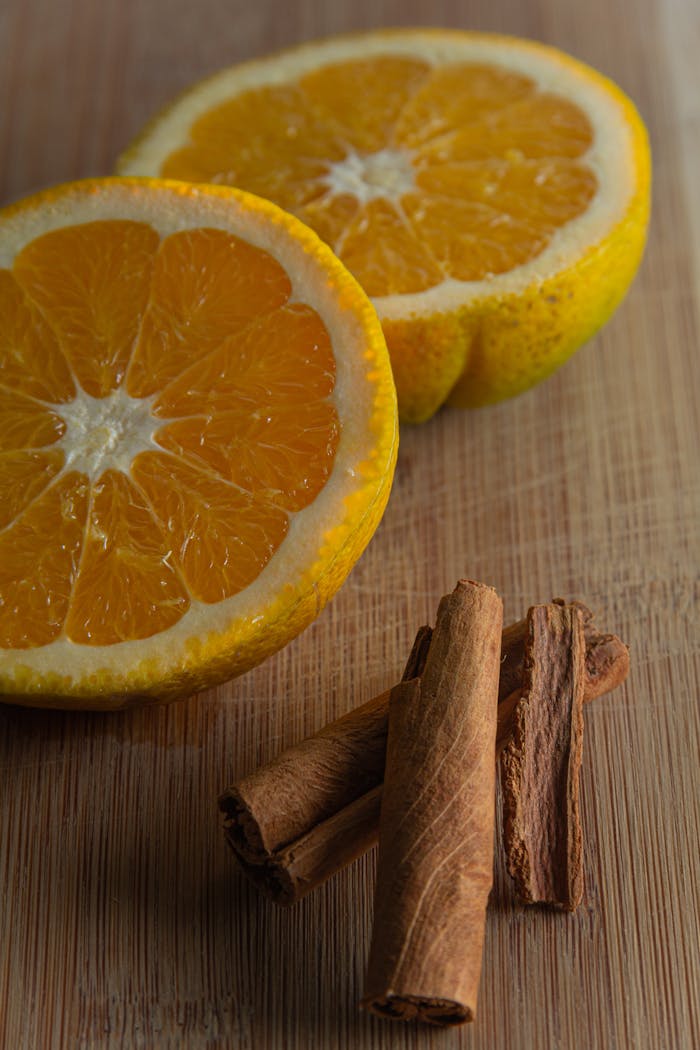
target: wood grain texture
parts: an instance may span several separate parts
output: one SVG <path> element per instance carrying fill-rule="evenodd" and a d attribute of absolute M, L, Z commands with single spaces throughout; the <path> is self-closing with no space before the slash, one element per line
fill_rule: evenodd
<path fill-rule="evenodd" d="M 444 412 L 423 428 L 404 431 L 395 486 L 384 522 L 344 588 L 306 634 L 251 675 L 175 706 L 104 716 L 0 710 L 0 1046 L 5 1050 L 113 1050 L 117 1048 L 418 1050 L 429 1047 L 510 1050 L 686 1050 L 700 1045 L 700 784 L 699 477 L 700 197 L 697 190 L 698 13 L 694 0 L 595 0 L 583 5 L 546 0 L 403 0 L 289 0 L 198 0 L 1 0 L 0 16 L 0 199 L 5 202 L 58 180 L 109 171 L 117 154 L 149 115 L 194 78 L 234 61 L 325 33 L 381 25 L 432 23 L 512 32 L 554 43 L 612 75 L 636 100 L 650 128 L 655 161 L 654 210 L 648 256 L 624 305 L 603 333 L 547 383 L 514 402 L 467 414 Z M 219 826 L 216 798 L 225 785 L 395 681 L 417 626 L 431 618 L 439 597 L 464 575 L 494 584 L 504 598 L 506 623 L 555 594 L 584 597 L 604 625 L 632 643 L 632 673 L 624 688 L 587 708 L 582 784 L 585 884 L 583 908 L 570 918 L 518 909 L 499 855 L 488 918 L 478 1020 L 471 1030 L 440 1034 L 381 1023 L 357 1012 L 368 948 L 375 861 L 371 855 L 287 913 L 260 899 L 235 872 Z"/>

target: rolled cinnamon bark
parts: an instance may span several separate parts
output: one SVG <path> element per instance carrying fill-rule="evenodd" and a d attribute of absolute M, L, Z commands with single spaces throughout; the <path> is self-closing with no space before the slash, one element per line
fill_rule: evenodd
<path fill-rule="evenodd" d="M 229 843 L 242 858 L 250 863 L 259 863 L 379 784 L 382 780 L 386 742 L 386 713 L 389 695 L 388 691 L 326 726 L 313 736 L 292 747 L 227 790 L 220 798 L 220 807 L 226 815 L 225 827 Z"/>
<path fill-rule="evenodd" d="M 229 843 L 245 865 L 268 863 L 273 854 L 337 813 L 356 799 L 382 783 L 385 758 L 389 691 L 383 693 L 324 727 L 317 733 L 283 752 L 269 763 L 226 790 L 219 799 L 219 806 L 226 816 L 224 825 Z M 402 678 L 406 680 L 421 674 L 433 632 L 428 625 L 418 629 Z"/>
<path fill-rule="evenodd" d="M 553 605 L 534 606 L 528 613 L 523 688 L 515 708 L 513 733 L 501 756 L 501 776 L 503 792 L 504 844 L 508 867 L 520 899 L 526 903 L 542 903 L 572 911 L 579 905 L 583 890 L 582 832 L 579 815 L 579 783 L 583 738 L 583 703 L 586 678 L 586 648 L 581 613 L 576 607 Z"/>
<path fill-rule="evenodd" d="M 502 617 L 502 602 L 492 587 L 461 580 L 454 592 L 441 601 L 426 666 L 421 678 L 396 686 L 391 695 L 384 787 L 382 799 L 374 924 L 363 1006 L 384 1017 L 424 1020 L 441 1026 L 470 1021 L 475 1015 L 483 945 L 486 905 L 492 881 L 495 790 L 495 752 Z"/>

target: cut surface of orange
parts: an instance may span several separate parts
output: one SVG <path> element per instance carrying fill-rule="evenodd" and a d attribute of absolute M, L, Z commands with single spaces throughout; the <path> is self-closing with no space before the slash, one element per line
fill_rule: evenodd
<path fill-rule="evenodd" d="M 114 707 L 143 698 L 171 698 L 243 672 L 286 643 L 310 622 L 341 583 L 370 538 L 388 498 L 397 448 L 396 402 L 389 361 L 377 315 L 356 282 L 314 233 L 270 203 L 233 190 L 143 179 L 104 179 L 61 186 L 0 211 L 0 690 L 5 701 L 61 706 Z"/>
<path fill-rule="evenodd" d="M 392 360 L 402 418 L 411 422 L 427 418 L 449 397 L 452 404 L 475 406 L 515 394 L 547 375 L 608 318 L 621 299 L 640 261 L 647 226 L 650 168 L 646 131 L 632 104 L 614 84 L 590 68 L 552 48 L 517 39 L 473 33 L 424 29 L 380 31 L 325 40 L 226 70 L 189 90 L 150 124 L 120 160 L 119 171 L 239 186 L 272 200 L 299 216 L 327 241 L 372 298 L 383 323 Z"/>

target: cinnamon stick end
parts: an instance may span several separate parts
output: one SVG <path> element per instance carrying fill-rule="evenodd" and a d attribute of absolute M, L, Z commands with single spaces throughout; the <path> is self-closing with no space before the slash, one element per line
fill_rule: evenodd
<path fill-rule="evenodd" d="M 224 833 L 229 844 L 236 854 L 253 864 L 262 863 L 268 853 L 263 840 L 260 826 L 250 808 L 235 786 L 227 789 L 218 799 L 218 806 L 224 817 Z"/>
<path fill-rule="evenodd" d="M 552 599 L 551 604 L 561 607 L 568 606 L 573 609 L 577 609 L 580 612 L 585 634 L 590 630 L 595 631 L 595 627 L 593 623 L 593 612 L 585 603 L 577 599 L 568 600 L 560 597 Z"/>
<path fill-rule="evenodd" d="M 285 907 L 289 907 L 298 901 L 303 894 L 295 884 L 288 871 L 281 865 L 277 864 L 270 860 L 259 863 L 252 863 L 236 849 L 231 840 L 227 838 L 240 870 L 257 889 L 276 904 Z"/>
<path fill-rule="evenodd" d="M 363 1008 L 379 1017 L 403 1021 L 417 1021 L 440 1027 L 450 1027 L 470 1022 L 474 1020 L 474 1012 L 470 1007 L 456 1001 L 411 995 L 398 995 L 388 994 L 384 996 L 364 999 L 360 1004 Z"/>
<path fill-rule="evenodd" d="M 596 634 L 590 638 L 587 634 L 586 664 L 587 684 L 584 700 L 589 701 L 613 690 L 624 682 L 630 672 L 630 655 L 629 648 L 620 638 L 613 634 Z"/>
<path fill-rule="evenodd" d="M 418 630 L 402 676 L 404 681 L 407 681 L 418 677 L 422 674 L 428 655 L 433 633 L 432 628 L 428 625 L 423 625 Z"/>

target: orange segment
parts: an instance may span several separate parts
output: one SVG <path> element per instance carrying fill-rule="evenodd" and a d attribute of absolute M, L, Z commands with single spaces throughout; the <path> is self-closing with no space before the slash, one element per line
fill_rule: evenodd
<path fill-rule="evenodd" d="M 60 439 L 65 432 L 65 425 L 59 416 L 36 401 L 0 386 L 0 452 L 23 449 L 37 449 L 54 443 Z"/>
<path fill-rule="evenodd" d="M 346 152 L 348 148 L 364 152 L 379 151 L 391 141 L 396 123 L 403 109 L 430 73 L 430 66 L 423 60 L 388 54 L 384 56 L 341 62 L 307 74 L 300 79 L 299 86 L 307 101 L 306 108 L 315 114 L 319 125 L 333 128 Z"/>
<path fill-rule="evenodd" d="M 430 247 L 445 273 L 458 280 L 474 281 L 510 270 L 514 264 L 524 263 L 541 251 L 548 238 L 548 231 L 538 227 L 537 223 L 504 214 L 483 204 L 450 200 L 443 197 L 416 196 L 404 200 L 405 211 L 417 238 Z M 459 232 L 466 226 L 471 232 L 467 235 Z"/>
<path fill-rule="evenodd" d="M 305 304 L 291 304 L 252 324 L 169 384 L 153 403 L 153 414 L 162 418 L 215 413 L 237 407 L 278 404 L 303 404 L 331 396 L 335 381 L 335 362 L 329 334 L 317 312 Z"/>
<path fill-rule="evenodd" d="M 147 299 L 152 260 L 159 242 L 158 234 L 148 224 L 118 220 L 108 220 L 61 228 L 34 239 L 17 257 L 13 273 L 26 292 L 41 309 L 56 335 L 76 377 L 85 391 L 95 398 L 102 398 L 121 383 L 131 354 Z"/>
<path fill-rule="evenodd" d="M 507 112 L 515 103 L 532 95 L 537 89 L 531 78 L 507 69 L 481 63 L 453 63 L 432 70 L 430 76 L 400 113 L 395 130 L 395 140 L 400 145 L 417 149 L 434 138 L 477 124 L 481 130 L 500 115 L 507 116 Z"/>
<path fill-rule="evenodd" d="M 548 233 L 584 212 L 598 189 L 596 177 L 587 167 L 574 161 L 558 158 L 548 158 L 543 160 L 514 163 L 493 161 L 476 164 L 460 163 L 429 166 L 419 169 L 416 175 L 417 186 L 430 198 L 445 197 L 451 200 L 443 202 L 446 207 L 459 200 L 477 203 L 504 214 L 527 220 L 532 226 Z"/>
<path fill-rule="evenodd" d="M 416 153 L 421 161 L 436 163 L 488 161 L 499 159 L 518 164 L 524 159 L 583 157 L 593 142 L 593 132 L 588 118 L 576 104 L 549 94 L 537 94 L 493 115 L 486 123 L 470 125 L 429 142 Z"/>
<path fill-rule="evenodd" d="M 50 402 L 67 402 L 75 395 L 75 387 L 65 358 L 60 350 L 55 336 L 34 304 L 26 296 L 10 271 L 0 269 L 0 382 L 20 392 Z"/>
<path fill-rule="evenodd" d="M 360 206 L 357 198 L 347 193 L 335 195 L 327 194 L 301 206 L 296 211 L 299 218 L 310 226 L 336 251 L 340 240 L 351 223 L 358 213 Z"/>
<path fill-rule="evenodd" d="M 445 276 L 426 245 L 419 238 L 396 206 L 384 199 L 376 199 L 368 203 L 350 225 L 340 249 L 341 258 L 368 293 L 373 296 L 382 296 L 390 294 L 410 294 L 441 283 Z"/>
<path fill-rule="evenodd" d="M 48 644 L 60 634 L 67 613 L 72 588 L 77 572 L 87 511 L 89 486 L 84 475 L 71 472 L 57 480 L 0 534 L 0 647 L 24 649 Z"/>
<path fill-rule="evenodd" d="M 540 93 L 536 97 L 524 100 L 512 109 L 508 115 L 503 114 L 500 120 L 495 122 L 494 131 L 510 138 L 510 146 L 503 151 L 508 155 L 509 149 L 517 151 L 527 158 L 554 157 L 580 158 L 585 154 L 593 144 L 594 136 L 591 122 L 578 104 L 554 94 Z"/>
<path fill-rule="evenodd" d="M 308 505 L 319 493 L 330 477 L 340 432 L 337 411 L 327 401 L 303 405 L 259 407 L 254 410 L 221 413 L 207 419 L 196 417 L 173 423 L 159 431 L 156 438 L 160 445 L 179 456 L 215 472 L 241 489 L 290 511 L 297 511 Z"/>
<path fill-rule="evenodd" d="M 325 127 L 308 108 L 303 95 L 297 88 L 270 86 L 247 91 L 239 98 L 220 104 L 194 123 L 190 131 L 191 142 L 170 158 L 163 171 L 163 176 L 183 178 L 174 172 L 186 170 L 193 181 L 205 181 L 244 186 L 251 192 L 278 199 L 284 207 L 295 208 L 316 196 L 322 189 L 320 181 L 327 171 L 327 162 L 342 159 L 344 150 L 334 127 Z"/>
<path fill-rule="evenodd" d="M 89 519 L 82 558 L 66 624 L 66 634 L 73 642 L 88 645 L 110 645 L 122 641 L 151 636 L 175 624 L 189 607 L 189 597 L 175 567 L 173 555 L 150 509 L 133 483 L 121 472 L 109 470 L 93 485 Z"/>
<path fill-rule="evenodd" d="M 235 595 L 255 580 L 278 548 L 287 533 L 289 519 L 281 510 L 238 490 L 220 479 L 195 469 L 166 454 L 147 453 L 138 456 L 132 467 L 132 474 L 147 496 L 157 508 L 168 542 L 191 595 L 203 602 L 214 603 Z"/>
<path fill-rule="evenodd" d="M 157 255 L 151 283 L 149 304 L 127 378 L 127 390 L 133 397 L 144 397 L 157 391 L 194 361 L 213 350 L 252 319 L 269 312 L 285 303 L 292 291 L 288 275 L 268 253 L 240 240 L 223 230 L 201 228 L 171 235 L 164 240 Z"/>
<path fill-rule="evenodd" d="M 59 449 L 39 452 L 23 451 L 0 453 L 0 530 L 11 522 L 47 487 L 51 480 L 60 470 L 64 462 L 64 455 Z"/>

